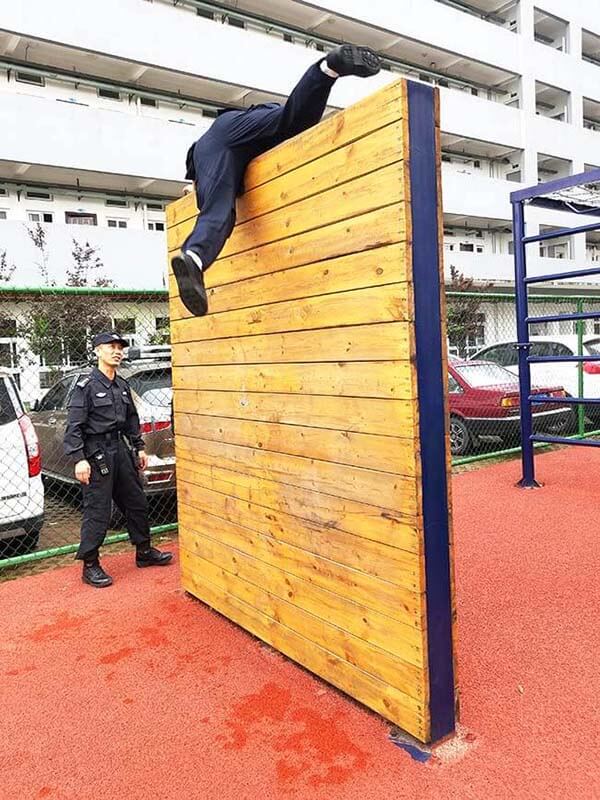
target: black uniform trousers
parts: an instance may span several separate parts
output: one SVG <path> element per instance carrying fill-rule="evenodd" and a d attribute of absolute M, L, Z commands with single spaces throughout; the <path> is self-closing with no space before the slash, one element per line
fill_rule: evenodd
<path fill-rule="evenodd" d="M 225 112 L 215 120 L 208 132 L 195 143 L 188 153 L 187 176 L 195 181 L 197 202 L 200 212 L 193 230 L 182 246 L 183 251 L 190 249 L 200 256 L 204 269 L 208 268 L 218 256 L 235 224 L 235 197 L 242 192 L 244 175 L 248 163 L 258 155 L 318 123 L 326 107 L 328 98 L 335 79 L 324 74 L 318 62 L 309 68 L 292 92 L 284 105 L 270 103 L 253 106 L 246 110 Z"/>
<path fill-rule="evenodd" d="M 102 476 L 93 457 L 87 458 L 91 465 L 90 484 L 82 484 L 83 498 L 83 517 L 81 529 L 81 540 L 76 558 L 83 560 L 90 561 L 98 557 L 98 550 L 103 543 L 110 523 L 113 500 L 125 517 L 126 525 L 130 540 L 136 546 L 150 546 L 150 533 L 148 517 L 148 502 L 142 486 L 142 481 L 131 454 L 121 437 L 102 443 L 101 448 L 105 455 L 105 461 L 109 468 L 109 475 Z"/>

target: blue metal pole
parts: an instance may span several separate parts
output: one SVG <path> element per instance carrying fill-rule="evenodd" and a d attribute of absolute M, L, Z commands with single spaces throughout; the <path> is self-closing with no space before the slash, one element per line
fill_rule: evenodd
<path fill-rule="evenodd" d="M 530 347 L 529 339 L 527 286 L 525 282 L 526 274 L 526 250 L 524 240 L 525 236 L 524 209 L 522 201 L 513 201 L 513 234 L 515 271 L 516 313 L 518 348 L 520 398 L 520 413 L 522 464 L 522 477 L 519 483 L 520 487 L 531 488 L 539 486 L 535 479 L 534 452 L 532 439 L 533 427 L 531 405 L 529 400 L 531 393 L 530 367 L 527 359 Z"/>

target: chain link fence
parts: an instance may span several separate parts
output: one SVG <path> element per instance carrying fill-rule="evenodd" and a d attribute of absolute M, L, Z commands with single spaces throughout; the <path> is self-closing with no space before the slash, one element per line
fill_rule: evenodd
<path fill-rule="evenodd" d="M 515 298 L 513 293 L 471 292 L 449 292 L 447 296 L 447 315 L 448 319 L 450 432 L 453 463 L 458 464 L 520 449 L 520 429 Z M 566 396 L 600 397 L 600 363 L 531 363 L 532 393 L 556 395 L 557 404 L 532 404 L 534 431 L 562 436 L 587 436 L 600 427 L 597 406 L 584 407 L 557 401 Z M 529 316 L 534 317 L 573 312 L 598 312 L 599 318 L 582 321 L 541 322 L 530 325 L 531 356 L 600 355 L 600 295 L 529 294 Z"/>
<path fill-rule="evenodd" d="M 81 490 L 75 479 L 71 460 L 64 455 L 63 441 L 69 398 L 75 383 L 91 370 L 94 360 L 90 347 L 90 337 L 101 330 L 116 330 L 131 344 L 119 372 L 131 383 L 150 462 L 143 478 L 154 532 L 176 529 L 175 461 L 173 431 L 168 306 L 167 292 L 124 292 L 109 288 L 18 290 L 2 287 L 0 291 L 0 568 L 59 553 L 75 552 L 78 543 L 81 518 Z M 451 442 L 454 463 L 488 457 L 520 447 L 514 296 L 507 293 L 447 292 Z M 600 354 L 600 318 L 577 323 L 542 323 L 532 326 L 533 355 Z M 532 365 L 533 385 L 540 391 L 571 395 L 600 396 L 600 363 Z M 536 429 L 581 436 L 599 425 L 592 408 L 579 410 L 565 403 L 534 408 Z M 530 313 L 535 316 L 570 311 L 600 311 L 600 297 L 555 296 L 545 295 L 531 298 Z M 115 507 L 108 541 L 124 539 L 122 511 Z"/>
<path fill-rule="evenodd" d="M 143 475 L 143 484 L 149 500 L 150 522 L 154 531 L 164 531 L 176 528 L 175 461 L 172 420 L 171 365 L 169 339 L 168 299 L 166 292 L 123 292 L 109 288 L 18 290 L 3 287 L 0 293 L 0 567 L 54 554 L 74 552 L 78 543 L 81 520 L 81 488 L 75 479 L 73 461 L 64 454 L 63 443 L 69 399 L 76 382 L 89 373 L 96 362 L 90 344 L 92 334 L 107 330 L 118 330 L 130 344 L 119 372 L 131 385 L 148 454 L 148 466 Z M 109 533 L 110 541 L 127 538 L 123 531 L 124 518 L 120 509 L 114 506 Z"/>

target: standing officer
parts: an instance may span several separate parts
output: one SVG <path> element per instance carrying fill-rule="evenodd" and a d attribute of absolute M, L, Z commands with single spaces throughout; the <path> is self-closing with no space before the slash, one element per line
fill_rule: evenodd
<path fill-rule="evenodd" d="M 147 458 L 140 432 L 139 420 L 128 383 L 115 372 L 123 357 L 123 349 L 128 343 L 116 333 L 102 333 L 94 336 L 92 344 L 99 363 L 89 375 L 77 382 L 69 404 L 67 424 L 64 439 L 64 448 L 75 464 L 75 475 L 82 485 L 83 499 L 83 517 L 81 529 L 81 541 L 76 558 L 83 561 L 82 580 L 89 585 L 100 588 L 112 585 L 112 579 L 101 567 L 99 561 L 99 548 L 103 544 L 110 521 L 113 499 L 125 517 L 130 540 L 136 547 L 136 563 L 138 567 L 166 565 L 172 560 L 172 553 L 159 551 L 151 546 L 147 499 L 142 487 L 140 472 L 147 467 Z"/>

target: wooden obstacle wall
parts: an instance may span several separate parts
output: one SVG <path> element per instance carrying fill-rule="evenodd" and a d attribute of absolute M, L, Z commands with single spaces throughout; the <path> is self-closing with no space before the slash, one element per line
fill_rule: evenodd
<path fill-rule="evenodd" d="M 445 336 L 441 319 L 441 228 L 437 96 L 432 89 L 400 80 L 257 159 L 248 168 L 245 193 L 238 203 L 237 227 L 218 260 L 206 273 L 210 314 L 193 319 L 180 302 L 172 273 L 170 286 L 180 554 L 183 588 L 260 638 L 423 741 L 436 740 L 453 731 L 455 716 L 448 483 L 449 463 L 445 418 Z M 192 228 L 197 210 L 192 194 L 167 208 L 169 254 L 175 253 Z"/>

